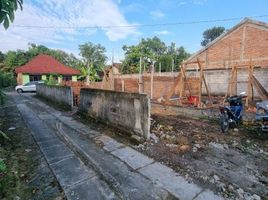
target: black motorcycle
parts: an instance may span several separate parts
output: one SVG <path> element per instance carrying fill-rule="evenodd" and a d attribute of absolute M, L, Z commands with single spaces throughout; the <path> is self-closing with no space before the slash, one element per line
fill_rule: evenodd
<path fill-rule="evenodd" d="M 229 127 L 237 126 L 238 124 L 242 122 L 243 107 L 243 103 L 242 101 L 246 96 L 245 97 L 245 92 L 241 92 L 237 97 L 237 95 L 229 97 L 226 100 L 224 100 L 230 104 L 227 106 L 220 106 L 220 123 L 221 131 L 224 133 L 228 131 L 229 129 Z"/>

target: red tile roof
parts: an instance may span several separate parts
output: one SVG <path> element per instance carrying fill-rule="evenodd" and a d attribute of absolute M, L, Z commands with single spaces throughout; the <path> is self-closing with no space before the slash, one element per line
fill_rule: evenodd
<path fill-rule="evenodd" d="M 15 71 L 17 73 L 37 74 L 53 74 L 72 75 L 79 75 L 80 73 L 80 71 L 64 65 L 52 57 L 48 55 L 47 55 L 42 54 L 35 57 L 27 63 L 24 65 L 16 68 Z"/>

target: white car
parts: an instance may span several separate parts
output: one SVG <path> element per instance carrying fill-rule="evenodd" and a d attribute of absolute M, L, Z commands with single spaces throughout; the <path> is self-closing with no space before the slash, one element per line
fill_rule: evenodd
<path fill-rule="evenodd" d="M 15 89 L 18 93 L 27 92 L 36 92 L 36 85 L 38 84 L 42 84 L 45 82 L 43 81 L 33 81 L 29 82 L 23 85 L 19 85 L 15 87 Z"/>

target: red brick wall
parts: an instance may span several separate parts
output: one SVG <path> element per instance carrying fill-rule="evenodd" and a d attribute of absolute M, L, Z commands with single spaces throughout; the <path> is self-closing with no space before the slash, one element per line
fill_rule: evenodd
<path fill-rule="evenodd" d="M 165 95 L 167 95 L 172 92 L 173 87 L 176 82 L 177 77 L 168 77 L 154 76 L 153 81 L 153 99 L 156 99 L 161 97 L 165 97 Z M 139 79 L 137 78 L 116 78 L 115 81 L 115 90 L 118 91 L 122 91 L 122 79 L 124 82 L 124 91 L 127 92 L 138 93 L 139 91 Z M 188 78 L 188 84 L 184 87 L 188 90 L 189 86 L 191 91 L 192 96 L 198 94 L 198 78 Z M 150 96 L 151 94 L 151 78 L 152 77 L 148 76 L 147 77 L 143 77 L 143 92 Z M 176 87 L 175 95 L 179 93 L 178 87 L 177 89 Z M 189 93 L 186 92 L 187 96 Z"/>
<path fill-rule="evenodd" d="M 189 62 L 194 61 L 198 58 L 204 62 L 206 59 L 206 55 L 207 53 L 207 68 L 227 68 L 231 66 L 227 63 L 231 60 L 233 63 L 238 65 L 248 63 L 251 58 L 252 60 L 252 65 L 259 66 L 268 67 L 268 28 L 263 26 L 256 25 L 251 23 L 246 23 L 235 30 L 220 40 L 215 43 L 203 52 L 192 58 Z M 193 67 L 194 65 L 189 64 L 189 67 Z"/>

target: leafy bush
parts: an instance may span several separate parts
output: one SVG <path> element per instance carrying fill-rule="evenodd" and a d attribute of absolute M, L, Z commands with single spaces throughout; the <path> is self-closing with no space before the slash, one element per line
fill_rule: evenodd
<path fill-rule="evenodd" d="M 12 73 L 8 73 L 2 72 L 0 70 L 0 88 L 10 87 L 11 86 L 15 86 L 16 84 L 16 80 L 13 75 Z"/>
<path fill-rule="evenodd" d="M 4 161 L 0 159 L 0 173 L 3 172 L 7 171 L 6 170 L 6 166 L 4 162 L 2 162 Z"/>
<path fill-rule="evenodd" d="M 46 85 L 56 85 L 59 83 L 57 82 L 59 81 L 55 80 L 55 76 L 51 74 L 49 77 L 50 78 L 46 81 L 45 82 Z"/>

